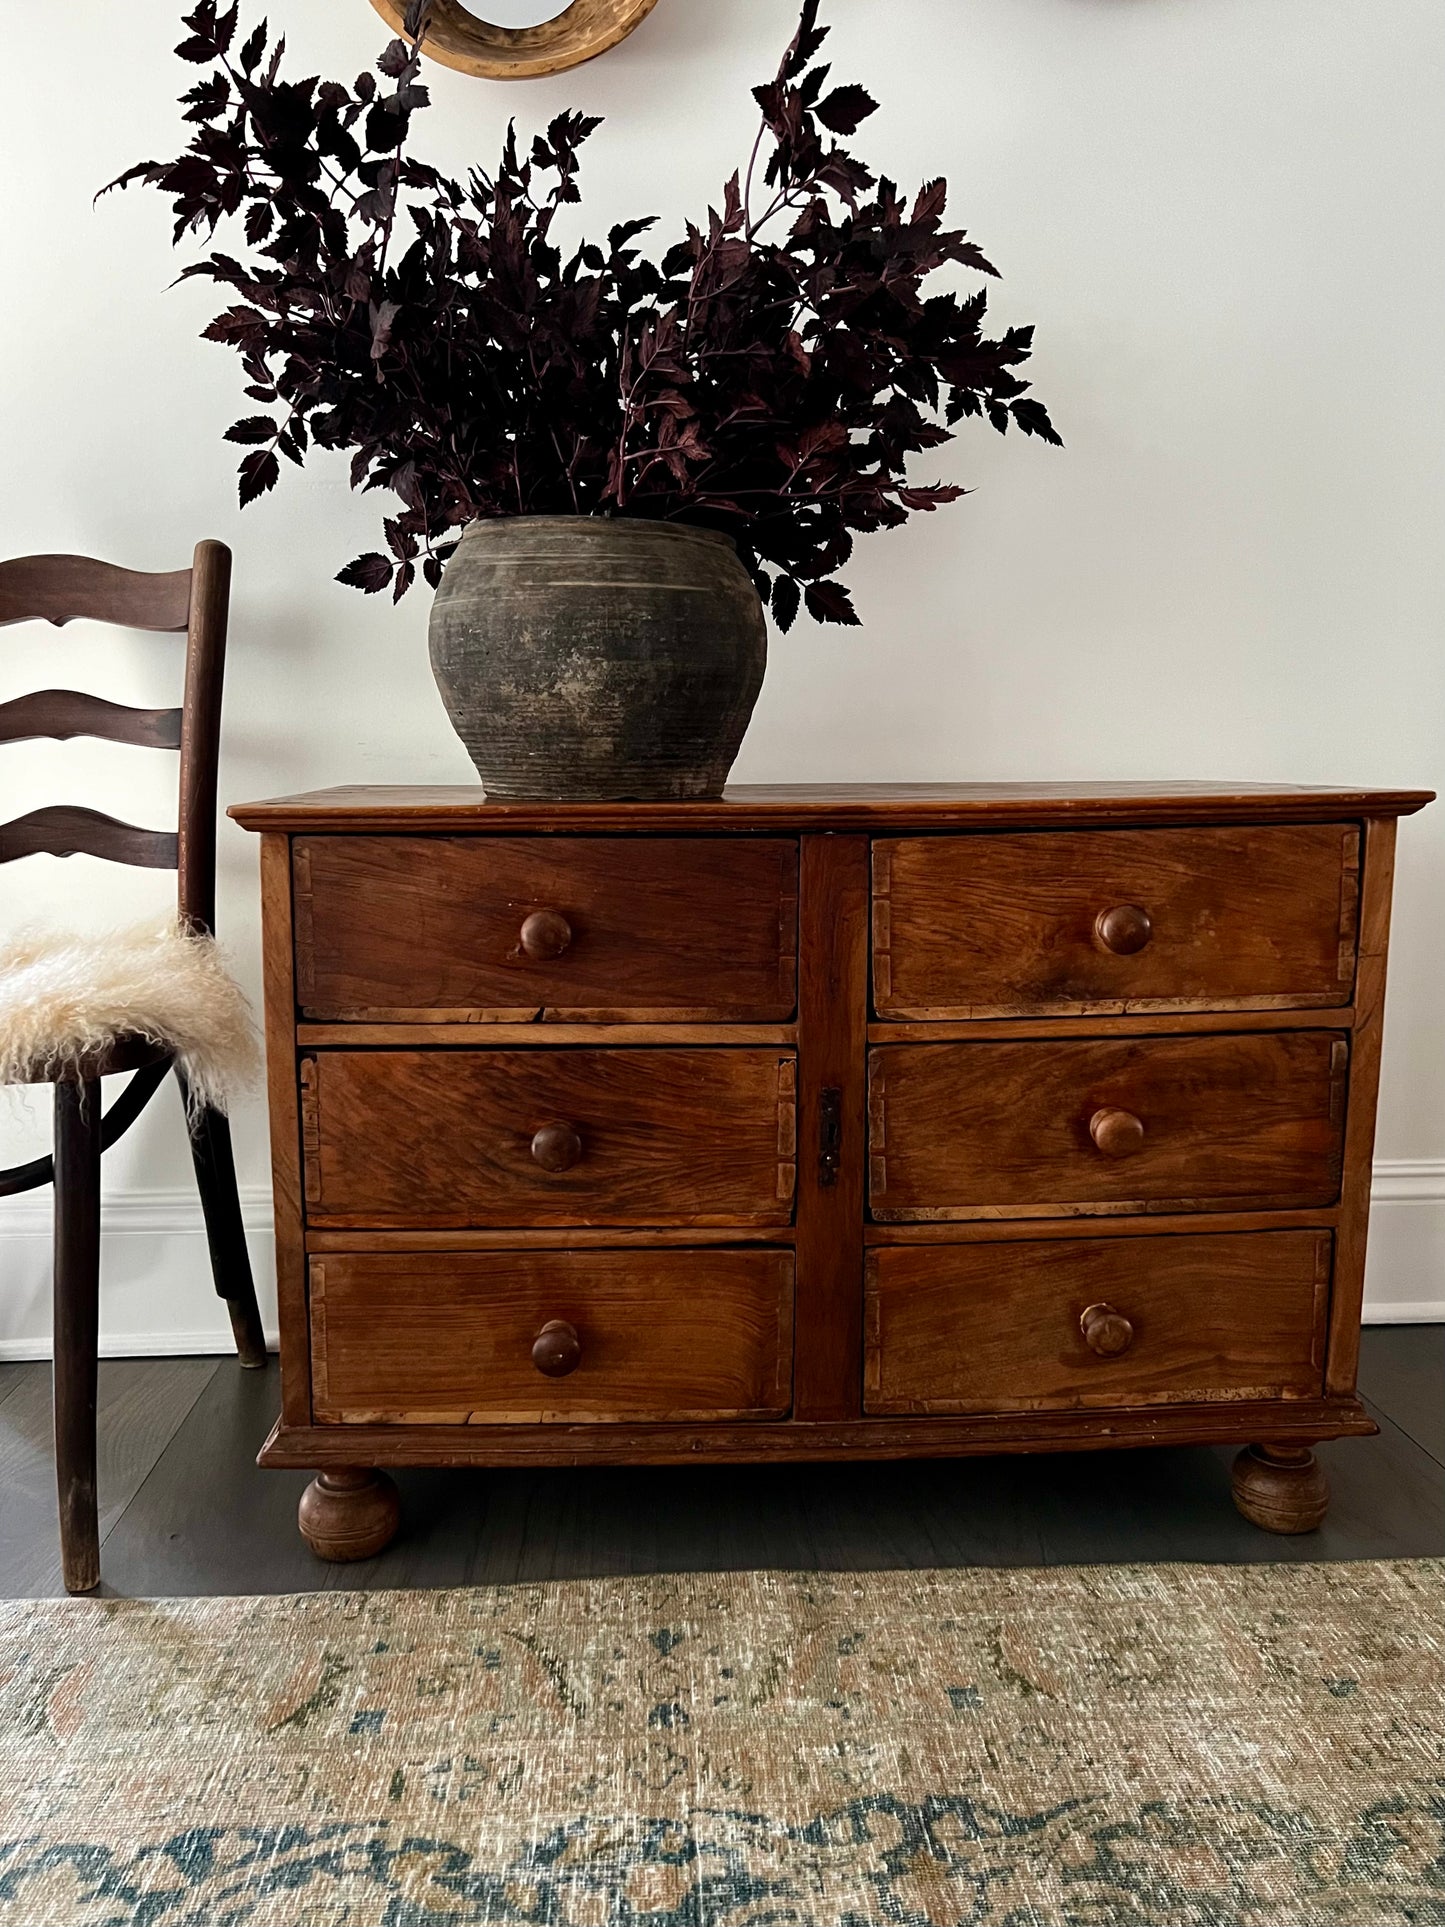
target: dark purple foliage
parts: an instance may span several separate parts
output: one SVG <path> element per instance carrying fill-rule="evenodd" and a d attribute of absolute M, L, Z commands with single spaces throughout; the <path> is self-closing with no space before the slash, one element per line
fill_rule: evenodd
<path fill-rule="evenodd" d="M 828 86 L 817 0 L 809 0 L 775 79 L 755 90 L 763 121 L 746 173 L 726 182 L 721 207 L 653 261 L 636 244 L 656 218 L 628 221 L 565 255 L 551 237 L 559 208 L 578 200 L 578 150 L 600 122 L 564 112 L 522 152 L 510 127 L 497 170 L 455 182 L 405 152 L 411 117 L 429 98 L 418 76 L 429 0 L 411 0 L 406 31 L 354 85 L 280 78 L 284 39 L 271 44 L 264 22 L 237 48 L 238 7 L 204 0 L 186 18 L 180 57 L 212 70 L 182 98 L 196 134 L 179 160 L 133 167 L 112 186 L 143 179 L 173 198 L 176 240 L 240 216 L 250 258 L 212 253 L 183 272 L 222 282 L 237 298 L 204 332 L 239 351 L 256 413 L 227 431 L 248 450 L 239 470 L 242 504 L 275 486 L 282 457 L 301 466 L 310 446 L 353 449 L 352 486 L 394 490 L 402 512 L 383 521 L 388 551 L 354 560 L 338 578 L 369 593 L 410 588 L 418 568 L 435 585 L 458 528 L 474 516 L 609 512 L 702 524 L 730 532 L 781 628 L 790 627 L 801 601 L 819 621 L 858 621 L 839 571 L 858 532 L 896 525 L 965 491 L 908 482 L 908 457 L 942 444 L 965 415 L 1058 443 L 1048 415 L 1016 371 L 1030 356 L 1032 328 L 984 336 L 985 294 L 923 293 L 924 282 L 947 263 L 996 272 L 963 231 L 944 228 L 945 182 L 929 182 L 910 204 L 841 145 L 877 106 L 860 85 Z"/>

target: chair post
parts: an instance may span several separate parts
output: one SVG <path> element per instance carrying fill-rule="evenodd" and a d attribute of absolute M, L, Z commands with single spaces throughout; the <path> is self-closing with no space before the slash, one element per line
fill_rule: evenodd
<path fill-rule="evenodd" d="M 242 1220 L 229 1124 L 225 1116 L 212 1108 L 202 1108 L 191 1129 L 190 1140 L 193 1163 L 205 1221 L 215 1289 L 227 1306 L 240 1363 L 246 1369 L 265 1368 L 267 1352 Z M 189 1109 L 189 1094 L 184 1076 L 176 1071 L 183 1099 Z"/>
<path fill-rule="evenodd" d="M 204 540 L 195 547 L 188 623 L 179 780 L 178 840 L 178 907 L 183 922 L 213 932 L 215 928 L 217 798 L 220 734 L 232 558 L 230 550 L 218 541 Z"/>
<path fill-rule="evenodd" d="M 53 1399 L 62 1566 L 65 1589 L 73 1594 L 94 1589 L 100 1582 L 96 1454 L 97 1375 L 100 1238 L 101 1096 L 99 1079 L 61 1080 L 55 1086 L 54 1284 Z"/>

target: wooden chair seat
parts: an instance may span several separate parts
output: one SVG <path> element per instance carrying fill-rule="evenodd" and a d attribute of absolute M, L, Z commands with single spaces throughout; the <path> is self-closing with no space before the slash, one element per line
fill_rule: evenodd
<path fill-rule="evenodd" d="M 49 1071 L 33 1068 L 30 1074 L 12 1081 L 25 1084 L 49 1084 L 58 1081 L 84 1081 L 128 1072 L 170 1061 L 173 1053 L 164 1045 L 142 1036 L 130 1035 L 118 1037 L 102 1049 L 86 1054 Z"/>
<path fill-rule="evenodd" d="M 184 1077 L 208 1101 L 222 1100 L 255 1072 L 257 1059 L 249 1012 L 241 992 L 223 969 L 211 939 L 171 928 L 78 935 L 66 932 L 33 933 L 0 949 L 0 1084 L 74 1082 L 131 1070 L 174 1056 Z"/>

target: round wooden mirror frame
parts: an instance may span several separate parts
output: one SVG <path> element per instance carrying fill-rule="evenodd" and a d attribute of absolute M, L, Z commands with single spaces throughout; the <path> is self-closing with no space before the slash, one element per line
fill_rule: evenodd
<path fill-rule="evenodd" d="M 437 0 L 422 48 L 423 54 L 457 71 L 494 79 L 525 79 L 560 73 L 605 52 L 629 35 L 655 6 L 657 0 L 575 0 L 553 19 L 526 28 L 504 28 L 478 18 L 455 0 Z M 374 7 L 397 33 L 402 33 L 406 0 L 371 0 Z"/>

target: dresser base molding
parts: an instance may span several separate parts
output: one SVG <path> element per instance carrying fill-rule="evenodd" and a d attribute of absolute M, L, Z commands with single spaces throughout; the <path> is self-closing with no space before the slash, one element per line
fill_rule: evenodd
<path fill-rule="evenodd" d="M 257 1457 L 261 1467 L 314 1468 L 395 1466 L 417 1468 L 776 1462 L 956 1457 L 1171 1446 L 1276 1443 L 1292 1446 L 1338 1437 L 1374 1435 L 1379 1428 L 1358 1397 L 1177 1406 L 1148 1411 L 1097 1411 L 938 1419 L 667 1425 L 422 1425 L 289 1426 L 279 1421 Z"/>

